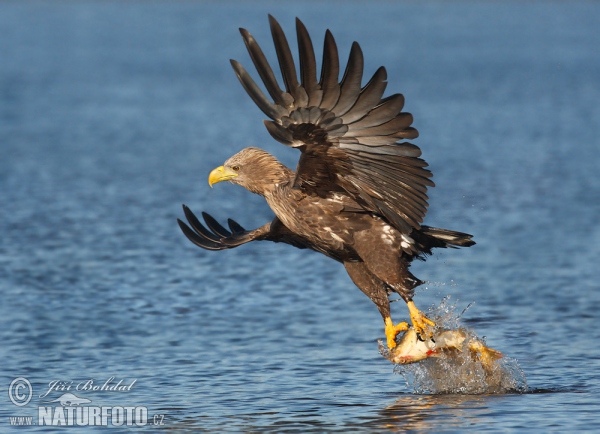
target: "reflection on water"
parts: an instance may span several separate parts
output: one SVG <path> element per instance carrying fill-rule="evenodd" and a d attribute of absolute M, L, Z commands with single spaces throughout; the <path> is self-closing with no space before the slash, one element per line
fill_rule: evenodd
<path fill-rule="evenodd" d="M 429 395 L 421 396 L 407 395 L 399 398 L 391 405 L 380 411 L 380 428 L 390 432 L 421 431 L 428 431 L 435 430 L 442 422 L 445 429 L 459 429 L 466 426 L 480 423 L 479 416 L 489 411 L 488 401 L 490 400 L 490 396 L 456 395 Z"/>

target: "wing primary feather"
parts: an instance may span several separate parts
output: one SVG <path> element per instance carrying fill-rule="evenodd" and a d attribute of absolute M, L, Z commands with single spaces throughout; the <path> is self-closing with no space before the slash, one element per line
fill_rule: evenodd
<path fill-rule="evenodd" d="M 231 236 L 231 232 L 229 231 L 220 224 L 209 214 L 203 211 L 202 214 L 203 218 L 208 228 L 221 238 L 225 238 Z"/>
<path fill-rule="evenodd" d="M 219 243 L 220 235 L 215 232 L 211 232 L 204 227 L 193 213 L 188 207 L 184 205 L 183 207 L 186 218 L 191 227 L 201 236 L 206 239 Z"/>
<path fill-rule="evenodd" d="M 404 98 L 402 94 L 394 94 L 384 99 L 363 118 L 354 122 L 349 125 L 349 130 L 353 131 L 370 127 L 380 125 L 389 121 L 398 115 L 401 111 L 404 105 Z"/>
<path fill-rule="evenodd" d="M 189 228 L 184 222 L 179 219 L 177 219 L 180 228 L 186 237 L 194 244 L 202 248 L 210 250 L 222 250 L 226 248 L 210 240 L 203 238 Z"/>
<path fill-rule="evenodd" d="M 256 69 L 260 76 L 269 94 L 275 103 L 284 107 L 288 107 L 293 105 L 293 99 L 290 94 L 285 94 L 279 85 L 271 67 L 259 45 L 251 34 L 246 29 L 240 28 L 240 32 L 245 43 L 247 49 Z"/>
<path fill-rule="evenodd" d="M 309 34 L 303 23 L 296 17 L 296 26 L 299 52 L 301 79 L 301 83 L 308 95 L 309 99 L 307 106 L 310 107 L 316 106 L 317 108 L 321 102 L 323 93 L 320 88 L 317 78 L 317 71 L 316 62 L 313 45 Z"/>
<path fill-rule="evenodd" d="M 296 68 L 287 39 L 281 27 L 275 18 L 269 14 L 269 19 L 271 31 L 278 59 L 285 86 L 287 92 L 291 94 L 294 99 L 294 105 L 297 107 L 306 107 L 308 103 L 308 97 L 305 91 L 299 85 L 297 77 Z"/>
<path fill-rule="evenodd" d="M 413 118 L 410 113 L 401 113 L 391 120 L 383 124 L 358 130 L 348 132 L 346 136 L 353 137 L 378 136 L 397 134 L 404 131 L 412 124 Z"/>
<path fill-rule="evenodd" d="M 331 32 L 327 30 L 325 35 L 323 53 L 322 67 L 320 83 L 323 95 L 320 107 L 325 109 L 330 110 L 335 106 L 338 101 L 340 94 L 340 87 L 338 82 L 339 76 L 339 58 L 337 46 L 334 38 Z"/>
<path fill-rule="evenodd" d="M 231 232 L 235 235 L 241 232 L 246 232 L 246 231 L 242 226 L 232 219 L 228 219 L 228 225 L 231 230 Z"/>
<path fill-rule="evenodd" d="M 418 130 L 412 127 L 408 127 L 394 134 L 394 136 L 400 139 L 416 139 L 419 135 L 419 134 Z"/>
<path fill-rule="evenodd" d="M 387 85 L 387 74 L 386 70 L 382 65 L 375 73 L 371 79 L 361 91 L 359 96 L 356 102 L 348 112 L 342 116 L 344 123 L 349 124 L 364 117 L 370 111 L 380 102 Z"/>
<path fill-rule="evenodd" d="M 347 66 L 344 75 L 340 84 L 340 96 L 338 102 L 332 110 L 339 117 L 343 116 L 356 102 L 360 94 L 364 63 L 363 55 L 360 46 L 357 42 L 353 42 L 350 53 Z"/>
<path fill-rule="evenodd" d="M 245 90 L 258 107 L 271 119 L 278 119 L 288 114 L 287 110 L 280 106 L 272 104 L 266 97 L 262 91 L 243 67 L 240 63 L 232 59 L 230 62 L 237 76 Z"/>

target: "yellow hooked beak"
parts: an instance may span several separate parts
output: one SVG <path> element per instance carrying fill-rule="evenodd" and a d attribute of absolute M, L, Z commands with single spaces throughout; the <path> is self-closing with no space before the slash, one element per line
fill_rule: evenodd
<path fill-rule="evenodd" d="M 230 180 L 238 176 L 238 173 L 230 169 L 223 166 L 219 166 L 210 172 L 208 179 L 208 182 L 211 188 L 215 184 L 219 182 Z"/>

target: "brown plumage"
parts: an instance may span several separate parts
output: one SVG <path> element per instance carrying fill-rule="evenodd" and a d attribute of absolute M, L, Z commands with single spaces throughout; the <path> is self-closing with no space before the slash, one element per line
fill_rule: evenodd
<path fill-rule="evenodd" d="M 379 68 L 369 82 L 362 88 L 363 56 L 359 44 L 353 43 L 345 73 L 339 83 L 339 61 L 336 44 L 330 32 L 326 31 L 321 76 L 317 82 L 316 62 L 311 40 L 303 24 L 296 19 L 300 61 L 300 82 L 286 37 L 275 18 L 268 16 L 284 83 L 282 90 L 262 51 L 250 33 L 241 28 L 241 33 L 252 60 L 273 102 L 268 99 L 239 62 L 230 61 L 240 82 L 257 105 L 271 120 L 264 121 L 268 131 L 279 142 L 302 151 L 296 171 L 289 169 L 267 152 L 257 148 L 245 148 L 210 173 L 209 184 L 228 180 L 264 197 L 276 216 L 272 221 L 253 231 L 247 231 L 234 221 L 229 220 L 230 231 L 220 225 L 209 215 L 203 212 L 206 228 L 185 205 L 184 211 L 191 228 L 178 219 L 181 229 L 194 244 L 209 250 L 221 250 L 236 247 L 252 240 L 268 240 L 314 250 L 343 263 L 354 283 L 375 303 L 383 318 L 389 347 L 395 346 L 395 335 L 409 326 L 405 323 L 394 325 L 391 320 L 388 294 L 396 292 L 407 302 L 413 326 L 422 334 L 433 324 L 412 303 L 414 290 L 421 282 L 409 272 L 408 267 L 414 258 L 424 259 L 434 247 L 473 246 L 472 235 L 421 225 L 428 206 L 427 188 L 434 185 L 419 147 L 401 140 L 417 138 L 419 132 L 411 126 L 413 116 L 401 111 L 405 100 L 399 93 L 383 98 L 387 82 L 386 68 Z"/>

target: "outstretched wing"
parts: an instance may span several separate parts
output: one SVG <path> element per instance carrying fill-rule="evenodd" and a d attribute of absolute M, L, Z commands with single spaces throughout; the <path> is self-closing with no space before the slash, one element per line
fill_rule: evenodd
<path fill-rule="evenodd" d="M 191 242 L 200 247 L 209 250 L 221 250 L 233 248 L 252 241 L 259 240 L 266 240 L 286 243 L 299 248 L 306 248 L 310 246 L 302 239 L 288 230 L 287 228 L 276 219 L 254 230 L 248 231 L 232 219 L 228 220 L 229 230 L 222 226 L 211 216 L 203 211 L 202 215 L 206 226 L 203 225 L 195 215 L 187 206 L 183 205 L 183 209 L 187 220 L 190 226 L 179 219 L 177 219 L 179 225 L 184 234 Z"/>
<path fill-rule="evenodd" d="M 327 197 L 333 192 L 345 191 L 366 210 L 383 216 L 400 231 L 408 233 L 414 228 L 419 229 L 427 210 L 427 187 L 434 185 L 426 162 L 420 158 L 421 152 L 417 146 L 400 140 L 417 138 L 418 132 L 411 125 L 413 119 L 411 114 L 403 112 L 404 99 L 401 93 L 382 98 L 388 81 L 385 67 L 380 67 L 365 86 L 361 87 L 363 72 L 363 54 L 357 42 L 353 43 L 345 73 L 339 83 L 339 60 L 337 46 L 331 33 L 326 31 L 321 76 L 317 81 L 316 62 L 312 42 L 305 27 L 300 20 L 296 19 L 300 64 L 300 82 L 286 37 L 277 21 L 269 15 L 270 25 L 285 89 L 281 89 L 263 52 L 251 34 L 244 29 L 240 30 L 251 58 L 266 89 L 273 101 L 270 101 L 239 62 L 232 60 L 232 65 L 242 85 L 256 104 L 272 121 L 264 121 L 268 131 L 278 141 L 288 146 L 300 149 L 302 153 L 296 173 L 295 185 L 309 194 Z"/>

